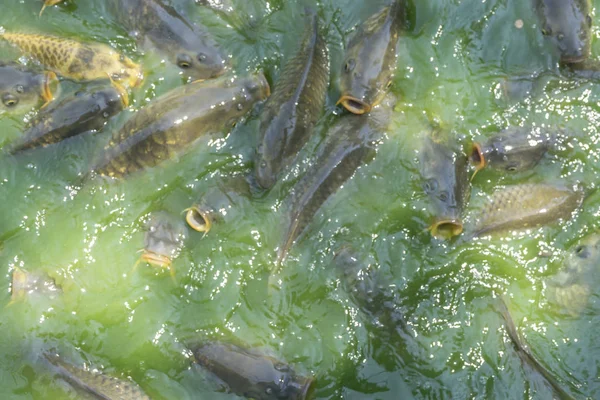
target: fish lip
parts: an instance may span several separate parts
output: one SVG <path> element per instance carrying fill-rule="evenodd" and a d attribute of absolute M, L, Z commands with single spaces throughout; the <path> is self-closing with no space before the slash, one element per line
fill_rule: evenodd
<path fill-rule="evenodd" d="M 561 57 L 561 62 L 569 64 L 576 64 L 580 63 L 584 61 L 588 58 L 588 55 L 584 54 L 577 56 L 566 56 Z"/>
<path fill-rule="evenodd" d="M 471 162 L 475 165 L 475 171 L 471 179 L 472 180 L 475 175 L 481 170 L 485 168 L 487 164 L 487 161 L 485 157 L 485 154 L 480 143 L 474 142 L 470 153 L 470 157 Z"/>
<path fill-rule="evenodd" d="M 209 213 L 201 208 L 200 206 L 195 205 L 191 207 L 184 210 L 186 213 L 185 221 L 191 228 L 198 232 L 208 233 L 212 226 L 212 224 Z M 203 223 L 198 220 L 203 219 Z"/>
<path fill-rule="evenodd" d="M 361 115 L 370 112 L 372 106 L 367 103 L 352 96 L 344 94 L 340 98 L 336 104 L 342 104 L 346 109 L 354 114 Z"/>
<path fill-rule="evenodd" d="M 172 263 L 170 257 L 153 252 L 145 249 L 141 257 L 141 260 L 155 266 L 163 268 L 170 268 Z"/>
<path fill-rule="evenodd" d="M 463 225 L 462 221 L 458 218 L 446 217 L 437 220 L 432 224 L 430 228 L 432 236 L 443 239 L 449 239 L 453 237 L 457 236 L 461 234 L 463 230 Z"/>

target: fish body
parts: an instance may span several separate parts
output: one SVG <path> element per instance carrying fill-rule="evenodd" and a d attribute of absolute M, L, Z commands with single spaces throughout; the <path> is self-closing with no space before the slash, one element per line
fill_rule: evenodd
<path fill-rule="evenodd" d="M 555 132 L 543 131 L 539 128 L 527 127 L 511 127 L 492 137 L 483 143 L 474 143 L 470 156 L 471 162 L 475 165 L 477 170 L 482 169 L 487 166 L 508 172 L 514 172 L 527 170 L 534 167 L 554 144 L 557 136 Z"/>
<path fill-rule="evenodd" d="M 145 226 L 144 247 L 142 253 L 141 260 L 158 267 L 169 269 L 173 275 L 172 261 L 180 255 L 186 236 L 185 226 L 178 216 L 173 215 L 166 212 L 158 212 L 152 214 Z"/>
<path fill-rule="evenodd" d="M 83 91 L 79 91 L 70 96 L 53 103 L 50 107 L 41 110 L 31 122 L 28 128 L 16 142 L 10 146 L 9 150 L 12 154 L 26 150 L 50 145 L 87 131 L 102 129 L 108 119 L 123 110 L 124 104 L 118 90 L 111 86 L 98 87 Z"/>
<path fill-rule="evenodd" d="M 15 33 L 6 32 L 0 34 L 1 38 L 18 47 L 27 55 L 36 59 L 42 64 L 62 76 L 79 81 L 87 81 L 101 79 L 109 79 L 129 87 L 135 87 L 141 83 L 142 71 L 140 66 L 108 45 L 97 43 L 85 43 L 65 38 L 37 34 Z"/>
<path fill-rule="evenodd" d="M 312 379 L 296 375 L 291 367 L 271 357 L 265 356 L 230 344 L 218 343 L 209 343 L 193 349 L 196 362 L 209 371 L 226 384 L 233 393 L 250 399 L 261 400 L 305 400 L 312 383 Z"/>
<path fill-rule="evenodd" d="M 202 195 L 194 205 L 186 210 L 186 221 L 191 228 L 199 232 L 208 233 L 215 224 L 222 221 L 227 217 L 233 215 L 232 209 L 238 206 L 244 197 L 247 198 L 251 196 L 249 184 L 243 176 L 236 176 L 210 189 Z"/>
<path fill-rule="evenodd" d="M 583 199 L 583 193 L 580 191 L 548 184 L 522 184 L 509 186 L 494 193 L 481 211 L 475 227 L 475 236 L 501 231 L 531 228 L 551 223 L 560 219 L 569 219 L 573 211 L 579 207 Z"/>
<path fill-rule="evenodd" d="M 269 94 L 269 86 L 262 73 L 246 77 L 234 79 L 228 77 L 202 82 L 196 82 L 179 87 L 165 94 L 134 114 L 114 136 L 105 149 L 100 161 L 94 169 L 98 174 L 116 178 L 123 177 L 135 171 L 154 166 L 172 157 L 186 149 L 200 137 L 221 132 L 230 128 L 252 108 L 254 104 L 267 98 Z"/>
<path fill-rule="evenodd" d="M 560 54 L 561 63 L 574 64 L 579 63 L 585 60 L 589 57 L 591 47 L 592 31 L 591 3 L 590 0 L 533 0 L 534 7 L 540 21 L 540 27 L 543 34 L 550 39 Z"/>
<path fill-rule="evenodd" d="M 135 32 L 140 42 L 148 41 L 158 50 L 168 55 L 170 62 L 176 65 L 187 75 L 196 80 L 214 78 L 223 74 L 227 66 L 226 59 L 213 37 L 205 27 L 192 23 L 172 7 L 159 0 L 111 0 L 112 11 L 118 21 L 129 30 Z"/>
<path fill-rule="evenodd" d="M 79 367 L 65 361 L 59 355 L 45 352 L 44 357 L 52 366 L 53 371 L 75 388 L 98 399 L 107 400 L 151 400 L 138 385 L 130 381 L 116 378 L 90 369 L 86 366 Z"/>
<path fill-rule="evenodd" d="M 53 100 L 53 96 L 51 86 L 54 82 L 58 82 L 55 72 L 48 72 L 44 73 L 28 69 L 15 63 L 6 63 L 0 62 L 0 99 L 2 103 L 0 105 L 0 114 L 7 112 L 16 112 L 30 108 L 39 102 L 40 98 L 44 100 L 46 104 Z"/>
<path fill-rule="evenodd" d="M 273 93 L 266 103 L 261 115 L 260 128 L 260 140 L 256 163 L 256 179 L 258 184 L 265 189 L 271 188 L 276 182 L 278 175 L 295 159 L 297 154 L 308 140 L 321 113 L 325 103 L 325 99 L 329 78 L 329 61 L 327 48 L 325 42 L 319 33 L 318 18 L 316 14 L 312 14 L 309 21 L 304 37 L 296 54 L 288 60 L 278 80 Z"/>
<path fill-rule="evenodd" d="M 423 188 L 429 199 L 431 213 L 434 217 L 434 221 L 431 226 L 431 232 L 434 237 L 449 238 L 460 234 L 463 230 L 462 214 L 470 191 L 467 156 L 447 133 L 438 128 L 434 128 L 431 133 L 424 135 L 420 159 L 420 170 Z"/>
<path fill-rule="evenodd" d="M 16 267 L 12 274 L 11 295 L 11 304 L 21 301 L 30 296 L 35 295 L 45 296 L 51 298 L 55 297 L 58 294 L 62 293 L 61 287 L 55 283 L 55 281 L 45 273 L 41 271 L 33 271 L 29 272 Z"/>
<path fill-rule="evenodd" d="M 340 84 L 341 96 L 338 102 L 351 112 L 357 114 L 363 114 L 382 101 L 392 82 L 396 65 L 397 53 L 396 49 L 399 36 L 405 20 L 405 0 L 395 0 L 392 4 L 384 8 L 366 20 L 356 31 L 349 40 L 340 72 Z"/>
<path fill-rule="evenodd" d="M 498 302 L 498 309 L 505 322 L 505 326 L 508 334 L 516 350 L 519 357 L 525 365 L 527 365 L 542 376 L 561 400 L 574 400 L 574 397 L 567 393 L 561 386 L 554 375 L 538 361 L 531 351 L 526 343 L 521 337 L 518 332 L 516 326 L 505 302 L 501 298 Z"/>
<path fill-rule="evenodd" d="M 349 114 L 343 115 L 329 131 L 326 140 L 312 165 L 298 182 L 295 187 L 289 202 L 290 215 L 288 228 L 282 244 L 279 249 L 279 263 L 286 257 L 289 250 L 294 243 L 304 231 L 322 205 L 354 174 L 356 170 L 373 156 L 375 152 L 374 144 L 383 134 L 389 124 L 395 99 L 389 96 L 386 100 L 370 113 L 364 116 Z"/>
<path fill-rule="evenodd" d="M 546 291 L 548 299 L 561 307 L 573 316 L 578 316 L 587 304 L 593 288 L 594 282 L 594 278 L 598 272 L 598 266 L 600 262 L 600 234 L 594 233 L 577 242 L 569 251 L 560 270 L 557 274 L 546 281 Z"/>

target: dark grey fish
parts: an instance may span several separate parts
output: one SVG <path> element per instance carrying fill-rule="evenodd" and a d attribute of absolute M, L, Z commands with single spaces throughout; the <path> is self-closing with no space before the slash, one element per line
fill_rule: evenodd
<path fill-rule="evenodd" d="M 600 234 L 593 233 L 581 240 L 572 247 L 567 255 L 559 272 L 555 275 L 546 281 L 546 294 L 550 302 L 557 304 L 573 316 L 578 316 L 588 303 L 590 295 L 597 285 L 596 277 L 598 273 L 600 262 Z"/>
<path fill-rule="evenodd" d="M 542 33 L 550 39 L 560 54 L 561 62 L 571 64 L 582 62 L 589 57 L 591 47 L 592 31 L 591 3 L 590 0 L 533 0 L 535 10 L 540 20 L 540 26 Z"/>
<path fill-rule="evenodd" d="M 54 83 L 58 84 L 58 80 L 55 72 L 40 72 L 28 69 L 15 63 L 8 63 L 0 62 L 0 114 L 7 112 L 16 112 L 32 107 L 43 98 L 45 105 L 50 103 L 54 97 L 52 93 L 51 87 Z"/>
<path fill-rule="evenodd" d="M 430 203 L 430 211 L 433 217 L 433 222 L 430 228 L 432 236 L 446 239 L 459 235 L 463 230 L 462 214 L 470 192 L 470 184 L 468 174 L 468 161 L 466 155 L 454 140 L 450 136 L 449 132 L 444 131 L 438 127 L 434 127 L 431 132 L 423 137 L 423 143 L 420 158 L 420 169 L 424 192 L 428 195 Z"/>
<path fill-rule="evenodd" d="M 116 19 L 127 29 L 136 33 L 140 42 L 149 41 L 154 47 L 168 55 L 170 62 L 176 65 L 187 75 L 195 79 L 206 79 L 218 77 L 224 73 L 227 67 L 226 57 L 222 52 L 213 37 L 204 26 L 192 23 L 172 7 L 159 0 L 111 0 L 111 9 Z"/>
<path fill-rule="evenodd" d="M 256 162 L 256 179 L 258 184 L 265 189 L 270 188 L 276 183 L 278 175 L 295 159 L 297 154 L 308 140 L 323 109 L 329 78 L 329 61 L 326 43 L 319 33 L 318 18 L 316 14 L 311 14 L 309 22 L 304 37 L 296 54 L 288 60 L 277 82 L 273 93 L 266 103 L 261 116 L 260 133 L 260 142 Z"/>
<path fill-rule="evenodd" d="M 580 206 L 584 196 L 582 191 L 546 184 L 521 184 L 509 186 L 494 193 L 479 213 L 473 235 L 478 236 L 495 232 L 531 228 L 548 224 L 561 219 L 569 219 L 574 211 Z"/>
<path fill-rule="evenodd" d="M 290 366 L 278 360 L 230 344 L 218 343 L 210 343 L 192 349 L 197 363 L 212 373 L 227 385 L 231 392 L 249 399 L 262 400 L 305 400 L 313 384 L 313 379 L 297 375 Z"/>
<path fill-rule="evenodd" d="M 156 99 L 151 103 L 134 114 L 119 131 L 115 132 L 94 170 L 101 175 L 119 178 L 142 169 L 152 167 L 183 152 L 200 137 L 218 133 L 228 130 L 252 108 L 256 102 L 266 99 L 270 94 L 268 84 L 262 73 L 246 77 L 234 79 L 229 77 L 188 84 L 177 88 Z"/>
<path fill-rule="evenodd" d="M 117 378 L 92 370 L 86 366 L 79 367 L 65 361 L 57 354 L 45 352 L 43 356 L 53 367 L 53 369 L 59 376 L 77 389 L 94 396 L 94 398 L 105 400 L 151 400 L 136 383 L 126 380 Z"/>
<path fill-rule="evenodd" d="M 554 375 L 539 362 L 530 350 L 528 345 L 526 343 L 520 336 L 506 304 L 503 299 L 499 299 L 497 303 L 498 310 L 503 318 L 505 322 L 506 329 L 509 336 L 514 345 L 518 355 L 521 359 L 523 363 L 527 365 L 542 376 L 561 400 L 563 399 L 574 400 L 574 397 L 572 396 L 563 389 Z"/>
<path fill-rule="evenodd" d="M 244 197 L 248 198 L 251 194 L 249 185 L 245 178 L 241 176 L 236 176 L 212 188 L 202 195 L 195 204 L 186 210 L 186 221 L 191 228 L 199 232 L 207 233 L 211 230 L 213 225 L 229 218 L 233 214 L 232 209 L 240 203 Z"/>
<path fill-rule="evenodd" d="M 512 172 L 522 171 L 533 168 L 556 142 L 558 136 L 558 132 L 537 127 L 511 127 L 493 136 L 483 143 L 474 142 L 470 154 L 470 159 L 478 171 L 488 166 L 491 168 Z"/>
<path fill-rule="evenodd" d="M 179 256 L 183 247 L 186 236 L 185 226 L 182 220 L 179 216 L 170 214 L 166 212 L 154 212 L 145 225 L 145 229 L 144 246 L 140 260 L 156 267 L 169 269 L 173 278 L 175 274 L 175 270 L 172 264 L 173 260 Z"/>
<path fill-rule="evenodd" d="M 110 86 L 100 88 L 96 87 L 89 90 L 81 90 L 66 98 L 53 102 L 51 106 L 41 110 L 31 122 L 28 128 L 19 139 L 9 147 L 9 152 L 13 154 L 30 149 L 47 146 L 88 131 L 102 129 L 109 118 L 117 114 L 124 109 L 125 105 L 120 93 L 115 87 Z"/>
<path fill-rule="evenodd" d="M 323 144 L 319 153 L 311 166 L 295 186 L 293 195 L 289 199 L 290 216 L 287 231 L 278 253 L 278 263 L 283 261 L 292 245 L 304 231 L 322 205 L 354 174 L 356 170 L 373 156 L 375 152 L 374 143 L 379 139 L 390 123 L 391 113 L 396 100 L 390 94 L 387 99 L 369 114 L 364 116 L 349 114 L 343 115 L 328 132 L 327 138 Z"/>
<path fill-rule="evenodd" d="M 367 113 L 382 100 L 391 85 L 397 63 L 397 42 L 406 17 L 406 0 L 394 0 L 392 4 L 385 7 L 361 24 L 349 40 L 341 69 L 340 86 L 341 96 L 337 104 L 341 104 L 349 111 L 356 114 Z"/>

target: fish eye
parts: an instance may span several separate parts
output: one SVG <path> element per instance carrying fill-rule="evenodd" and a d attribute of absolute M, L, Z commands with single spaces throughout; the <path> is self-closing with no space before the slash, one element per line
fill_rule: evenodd
<path fill-rule="evenodd" d="M 393 82 L 391 81 L 389 81 L 386 86 L 387 90 L 388 89 L 391 87 Z"/>
<path fill-rule="evenodd" d="M 115 80 L 119 80 L 121 77 L 121 75 L 117 73 L 113 73 L 111 76 L 112 79 Z"/>
<path fill-rule="evenodd" d="M 2 96 L 2 101 L 5 106 L 10 108 L 15 106 L 18 104 L 19 100 L 19 98 L 11 94 L 7 93 Z"/>
<path fill-rule="evenodd" d="M 510 172 L 513 172 L 517 171 L 517 166 L 515 165 L 511 165 L 507 166 L 506 170 Z"/>
<path fill-rule="evenodd" d="M 541 31 L 543 35 L 547 36 L 552 34 L 552 32 L 550 28 L 543 28 Z"/>
<path fill-rule="evenodd" d="M 586 246 L 581 245 L 577 247 L 576 246 L 575 252 L 576 256 L 580 258 L 585 259 L 589 257 L 590 253 Z"/>
<path fill-rule="evenodd" d="M 198 61 L 203 62 L 205 62 L 207 59 L 208 58 L 206 54 L 202 53 L 199 53 L 197 57 Z"/>
<path fill-rule="evenodd" d="M 239 103 L 238 103 L 236 107 L 238 111 L 243 111 L 244 107 L 243 104 Z"/>
<path fill-rule="evenodd" d="M 448 195 L 446 192 L 441 192 L 438 197 L 441 200 L 439 201 L 445 202 L 447 201 L 449 196 Z"/>
<path fill-rule="evenodd" d="M 177 64 L 180 68 L 185 69 L 190 68 L 192 64 L 192 58 L 188 55 L 186 54 L 182 54 L 177 57 Z"/>
<path fill-rule="evenodd" d="M 19 93 L 23 93 L 24 91 L 24 86 L 22 85 L 17 85 L 16 87 L 16 91 Z"/>
<path fill-rule="evenodd" d="M 356 63 L 354 59 L 350 59 L 346 62 L 345 67 L 345 71 L 347 72 L 351 72 L 355 67 Z"/>
<path fill-rule="evenodd" d="M 565 35 L 563 33 L 559 33 L 557 36 L 557 38 L 560 42 L 561 41 L 564 39 Z"/>
<path fill-rule="evenodd" d="M 423 188 L 426 193 L 431 193 L 437 190 L 438 186 L 437 182 L 435 179 L 431 179 L 423 183 Z"/>

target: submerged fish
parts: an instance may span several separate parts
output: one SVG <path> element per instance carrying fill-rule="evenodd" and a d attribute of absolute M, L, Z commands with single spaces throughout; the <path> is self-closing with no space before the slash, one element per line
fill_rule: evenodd
<path fill-rule="evenodd" d="M 9 152 L 13 154 L 29 149 L 47 146 L 87 131 L 102 129 L 108 119 L 123 110 L 125 105 L 120 93 L 113 87 L 98 87 L 83 91 L 79 91 L 68 97 L 64 98 L 39 112 L 31 122 L 28 128 L 18 140 L 10 146 Z"/>
<path fill-rule="evenodd" d="M 194 348 L 193 351 L 196 362 L 212 373 L 227 385 L 231 392 L 249 399 L 262 400 L 305 400 L 314 380 L 310 378 L 297 375 L 290 366 L 271 357 L 265 356 L 230 344 L 218 343 L 211 343 Z"/>
<path fill-rule="evenodd" d="M 63 291 L 61 287 L 55 283 L 55 281 L 44 272 L 39 270 L 30 272 L 17 268 L 14 269 L 12 276 L 11 293 L 11 299 L 10 304 L 25 300 L 26 297 L 33 295 L 40 295 L 52 298 Z"/>
<path fill-rule="evenodd" d="M 357 114 L 367 113 L 382 100 L 391 85 L 396 65 L 396 48 L 400 32 L 404 24 L 406 7 L 405 0 L 394 0 L 392 4 L 385 7 L 365 21 L 352 36 L 346 48 L 346 52 L 342 66 L 340 82 L 341 97 L 338 102 L 351 112 Z"/>
<path fill-rule="evenodd" d="M 205 79 L 218 77 L 224 73 L 227 66 L 225 58 L 214 39 L 205 27 L 192 23 L 170 6 L 159 0 L 111 0 L 112 11 L 118 21 L 131 31 L 135 31 L 140 42 L 148 41 L 156 48 L 169 56 L 170 61 L 194 79 Z"/>
<path fill-rule="evenodd" d="M 274 92 L 266 103 L 261 115 L 260 128 L 260 142 L 256 162 L 256 179 L 258 184 L 265 189 L 271 188 L 276 182 L 278 175 L 295 159 L 297 154 L 308 140 L 321 113 L 324 106 L 329 77 L 329 62 L 326 44 L 319 33 L 318 18 L 316 14 L 311 14 L 304 37 L 296 54 L 288 60 L 276 84 Z"/>
<path fill-rule="evenodd" d="M 28 55 L 36 59 L 41 63 L 64 77 L 80 81 L 103 79 L 110 79 L 116 83 L 130 87 L 134 87 L 140 84 L 142 79 L 142 70 L 140 66 L 108 45 L 97 43 L 84 43 L 65 38 L 37 34 L 15 33 L 0 33 L 1 38 L 15 45 Z"/>
<path fill-rule="evenodd" d="M 474 231 L 474 236 L 501 231 L 531 228 L 551 223 L 560 219 L 569 219 L 575 209 L 579 207 L 583 199 L 583 192 L 548 184 L 522 184 L 509 186 L 494 193 L 479 214 Z"/>
<path fill-rule="evenodd" d="M 243 176 L 237 176 L 212 188 L 202 195 L 198 202 L 186 210 L 186 223 L 193 229 L 200 232 L 208 233 L 216 222 L 220 221 L 226 218 L 231 218 L 232 213 L 231 209 L 237 206 L 241 201 L 241 197 L 250 197 L 250 188 L 248 183 Z"/>
<path fill-rule="evenodd" d="M 560 54 L 561 62 L 570 64 L 582 62 L 589 57 L 591 47 L 592 31 L 591 5 L 590 0 L 533 0 L 535 10 L 540 20 L 541 33 L 550 38 L 553 44 L 558 50 Z"/>
<path fill-rule="evenodd" d="M 54 372 L 76 389 L 95 398 L 105 400 L 151 400 L 137 384 L 128 380 L 120 379 L 101 373 L 96 370 L 92 370 L 86 365 L 80 366 L 76 366 L 64 360 L 58 355 L 54 353 L 44 352 L 43 356 L 51 365 Z"/>
<path fill-rule="evenodd" d="M 330 129 L 320 151 L 311 166 L 295 186 L 293 195 L 289 199 L 289 206 L 290 214 L 288 228 L 278 253 L 278 264 L 285 259 L 290 248 L 304 231 L 322 205 L 354 174 L 357 169 L 375 155 L 375 144 L 381 137 L 389 125 L 393 108 L 396 100 L 390 94 L 384 102 L 367 115 L 361 116 L 350 114 L 343 115 Z"/>
<path fill-rule="evenodd" d="M 140 260 L 156 267 L 169 269 L 172 276 L 175 276 L 175 270 L 172 266 L 173 260 L 179 256 L 184 245 L 186 234 L 185 226 L 178 216 L 175 216 L 165 212 L 160 212 L 152 214 L 145 227 L 146 231 L 144 239 L 144 246 Z"/>
<path fill-rule="evenodd" d="M 491 168 L 503 170 L 507 172 L 513 172 L 526 170 L 534 167 L 541 160 L 544 155 L 556 142 L 557 134 L 540 128 L 528 127 L 511 127 L 490 138 L 484 143 L 473 143 L 470 159 L 478 171 L 488 166 Z"/>
<path fill-rule="evenodd" d="M 547 286 L 546 291 L 549 300 L 565 309 L 570 315 L 577 316 L 584 309 L 588 302 L 590 295 L 597 285 L 594 279 L 598 275 L 600 260 L 600 234 L 593 233 L 580 241 L 570 249 L 561 269 L 556 275 L 546 281 Z"/>
<path fill-rule="evenodd" d="M 423 145 L 420 156 L 420 170 L 424 192 L 428 195 L 430 203 L 430 211 L 434 219 L 430 228 L 432 236 L 446 239 L 459 235 L 463 230 L 462 214 L 470 191 L 467 157 L 448 133 L 436 127 L 430 134 L 426 134 L 423 139 Z"/>
<path fill-rule="evenodd" d="M 27 69 L 15 63 L 6 63 L 0 62 L 0 99 L 3 103 L 0 106 L 0 114 L 7 112 L 14 112 L 30 108 L 39 102 L 40 97 L 47 105 L 54 99 L 51 88 L 53 83 L 59 84 L 55 72 L 39 72 Z"/>
<path fill-rule="evenodd" d="M 101 175 L 118 178 L 142 169 L 155 166 L 188 148 L 200 137 L 228 130 L 253 107 L 256 102 L 266 99 L 269 95 L 269 86 L 262 73 L 246 77 L 234 79 L 230 77 L 223 77 L 219 79 L 193 83 L 179 87 L 161 96 L 133 115 L 120 130 L 116 132 L 106 148 L 101 160 L 94 169 Z"/>
<path fill-rule="evenodd" d="M 539 362 L 533 354 L 524 340 L 520 336 L 511 315 L 508 310 L 506 303 L 501 299 L 498 300 L 498 309 L 505 322 L 506 330 L 517 352 L 523 363 L 527 365 L 542 376 L 550 386 L 557 396 L 562 400 L 566 399 L 570 400 L 574 400 L 574 397 L 569 394 L 562 388 L 554 375 Z"/>

